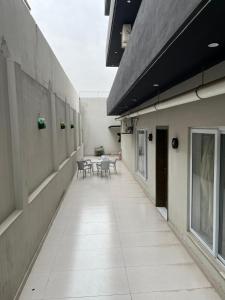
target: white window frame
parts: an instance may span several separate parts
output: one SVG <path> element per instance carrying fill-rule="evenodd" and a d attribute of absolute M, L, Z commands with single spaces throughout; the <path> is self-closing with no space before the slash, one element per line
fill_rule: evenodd
<path fill-rule="evenodd" d="M 218 208 L 217 206 L 218 211 L 217 216 L 218 219 L 217 224 L 218 222 L 217 226 L 218 226 L 217 228 L 218 232 L 217 249 L 217 256 L 220 262 L 222 262 L 225 267 L 225 259 L 220 255 L 218 251 L 219 239 L 219 206 L 220 202 L 219 204 L 220 198 L 220 159 L 221 143 L 221 136 L 224 135 L 225 135 L 225 129 L 221 129 L 220 131 L 219 146 L 220 144 L 219 149 L 219 173 L 218 182 L 219 180 L 218 185 L 218 196 L 217 194 L 218 200 Z"/>
<path fill-rule="evenodd" d="M 190 136 L 190 192 L 189 190 L 190 195 L 189 221 L 189 230 L 203 245 L 214 257 L 219 257 L 218 252 L 219 230 L 219 195 L 220 173 L 220 137 L 223 131 L 216 129 L 191 129 Z M 206 134 L 210 134 L 214 135 L 215 139 L 215 143 L 214 170 L 214 182 L 213 205 L 213 241 L 212 250 L 191 226 L 192 224 L 192 184 L 193 180 L 192 165 L 193 161 L 192 160 L 192 147 L 193 133 Z"/>
<path fill-rule="evenodd" d="M 136 130 L 136 171 L 137 173 L 142 179 L 147 180 L 147 165 L 148 161 L 147 156 L 147 129 L 146 129 L 141 128 Z M 145 172 L 144 176 L 139 172 L 138 163 L 139 156 L 138 153 L 138 145 L 139 147 L 138 141 L 139 143 L 138 136 L 139 132 L 143 132 L 144 131 L 145 144 L 144 151 L 144 174 Z"/>

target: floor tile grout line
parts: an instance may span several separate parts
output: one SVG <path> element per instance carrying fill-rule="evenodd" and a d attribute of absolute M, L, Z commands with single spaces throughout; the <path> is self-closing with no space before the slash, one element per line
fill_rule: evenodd
<path fill-rule="evenodd" d="M 123 258 L 124 268 L 126 276 L 128 287 L 131 300 L 132 300 L 132 297 L 130 285 L 128 274 L 126 266 L 126 263 L 124 254 L 122 244 L 121 238 L 120 234 L 118 221 L 116 217 L 116 222 L 118 229 L 118 236 L 121 248 L 121 253 Z M 115 211 L 115 206 L 114 209 Z"/>
<path fill-rule="evenodd" d="M 53 265 L 49 273 L 48 279 L 43 290 L 43 296 L 45 293 L 45 291 L 47 287 L 50 280 L 50 277 L 51 271 L 53 267 Z M 65 224 L 63 232 L 65 233 L 66 229 L 66 225 Z M 113 211 L 115 219 L 116 220 L 115 212 L 114 208 Z M 59 212 L 62 208 L 61 206 L 58 212 L 59 214 Z M 117 233 L 119 236 L 119 232 L 117 229 Z M 57 257 L 57 253 L 56 252 L 55 257 Z M 121 249 L 121 244 L 120 246 L 120 251 Z M 57 213 L 56 217 L 57 219 L 57 215 L 58 215 Z M 93 269 L 93 271 L 95 270 L 97 269 Z M 129 287 L 129 282 L 128 285 Z M 124 264 L 124 261 L 123 262 Z"/>
<path fill-rule="evenodd" d="M 147 269 L 158 267 L 171 266 L 193 266 L 197 265 L 193 262 L 189 262 L 185 263 L 184 262 L 182 263 L 171 263 L 159 265 L 153 265 L 155 264 L 149 265 L 134 265 L 126 266 L 125 262 L 124 265 L 120 266 L 110 267 L 106 267 L 88 268 L 68 269 L 64 270 L 55 270 L 54 273 L 55 274 L 69 273 L 84 272 L 92 272 L 99 271 L 104 270 L 102 271 L 112 270 L 116 270 L 116 269 L 120 270 L 125 268 L 128 269 L 138 269 L 136 268 L 142 269 L 146 268 Z M 51 275 L 44 272 L 35 272 L 34 275 L 46 275 L 49 277 Z"/>
<path fill-rule="evenodd" d="M 165 293 L 172 293 L 176 292 L 191 291 L 206 290 L 210 290 L 210 289 L 215 291 L 216 292 L 215 288 L 212 286 L 204 286 L 206 287 L 194 288 L 190 288 L 175 289 L 167 290 L 169 289 L 161 290 L 151 290 L 151 292 L 140 292 L 142 293 L 138 292 L 132 292 L 133 295 L 148 294 Z"/>
<path fill-rule="evenodd" d="M 133 295 L 141 294 L 145 294 L 143 293 L 135 292 L 131 292 L 131 289 L 128 274 L 128 269 L 135 269 L 140 267 L 143 268 L 154 267 L 157 265 L 142 265 L 126 266 L 126 261 L 125 257 L 124 250 L 128 248 L 147 248 L 168 246 L 172 246 L 176 245 L 183 246 L 179 243 L 166 245 L 134 246 L 130 246 L 124 247 L 121 239 L 121 235 L 125 234 L 141 234 L 149 232 L 156 232 L 154 233 L 163 232 L 172 232 L 171 230 L 165 231 L 164 230 L 160 231 L 154 230 L 149 231 L 141 230 L 137 232 L 131 231 L 125 232 L 120 230 L 119 222 L 116 213 L 117 205 L 113 199 L 115 196 L 109 195 L 113 198 L 111 200 L 107 200 L 107 204 L 110 203 L 110 207 L 112 204 L 113 214 L 115 221 L 115 229 L 116 227 L 115 233 L 118 237 L 119 241 L 119 247 L 106 248 L 98 249 L 103 251 L 107 249 L 120 249 L 124 266 L 113 267 L 107 268 L 80 269 L 69 270 L 69 272 L 84 271 L 106 270 L 113 269 L 124 269 L 126 275 L 128 287 L 131 299 L 133 299 L 132 293 Z M 205 287 L 189 289 L 165 290 L 157 290 L 151 292 L 153 293 L 164 292 L 183 291 L 196 290 L 209 289 L 213 289 L 212 285 Z M 83 298 L 88 300 L 88 298 L 92 298 L 104 296 L 105 295 L 96 295 L 94 296 L 73 297 L 53 298 L 56 299 L 62 300 L 65 299 L 70 299 Z M 85 236 L 108 235 L 112 235 L 112 231 L 107 233 L 87 234 L 78 234 Z M 161 266 L 168 265 L 196 265 L 193 261 L 192 263 L 170 264 L 164 264 Z M 43 296 L 48 283 L 50 279 L 50 275 L 51 271 L 50 271 L 46 281 L 45 286 L 43 290 Z M 123 293 L 124 294 L 116 294 L 108 295 L 106 296 L 121 295 L 128 295 Z M 52 298 L 42 298 L 42 300 L 51 300 Z M 75 249 L 75 251 L 84 251 L 84 249 Z M 66 225 L 65 224 L 63 232 L 64 234 L 66 229 Z M 60 236 L 60 241 L 63 239 L 64 235 Z M 124 206 L 130 205 L 128 203 L 124 203 L 123 201 Z M 77 234 L 69 235 L 69 237 L 73 236 L 77 236 Z M 156 208 L 151 206 L 151 210 Z M 162 223 L 167 223 L 164 219 Z M 59 209 L 63 209 L 66 207 L 62 207 Z M 104 222 L 96 222 L 99 223 L 106 223 Z M 68 271 L 66 269 L 63 273 Z M 93 224 L 91 221 L 89 224 Z M 61 273 L 60 271 L 56 273 Z M 86 251 L 89 251 L 87 248 Z M 93 251 L 91 248 L 90 251 Z M 57 253 L 54 255 L 57 256 Z M 136 204 L 131 205 L 137 205 Z"/>
<path fill-rule="evenodd" d="M 87 300 L 91 298 L 91 299 L 95 298 L 104 297 L 121 296 L 130 296 L 130 295 L 126 293 L 127 294 L 123 293 L 119 294 L 117 293 L 113 293 L 115 294 L 99 295 L 93 296 L 89 296 L 73 297 L 69 297 L 57 298 L 53 297 L 55 298 L 50 298 L 36 299 L 33 300 L 64 300 L 66 299 L 67 300 L 83 299 L 87 299 Z"/>
<path fill-rule="evenodd" d="M 128 270 L 127 272 L 128 268 L 126 265 L 126 262 L 124 253 L 124 249 L 126 249 L 122 246 L 121 235 L 120 236 L 121 232 L 119 232 L 120 239 L 121 245 L 121 247 L 123 255 L 125 266 L 126 273 L 129 287 L 131 299 L 133 299 L 133 297 L 131 291 L 129 279 L 128 274 Z M 162 221 L 165 222 L 165 220 Z M 180 243 L 177 244 L 180 245 Z M 192 264 L 195 262 L 191 263 Z M 173 263 L 172 265 L 174 265 Z"/>

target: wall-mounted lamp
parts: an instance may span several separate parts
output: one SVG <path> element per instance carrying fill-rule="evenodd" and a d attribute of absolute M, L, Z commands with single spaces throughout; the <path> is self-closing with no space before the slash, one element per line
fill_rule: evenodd
<path fill-rule="evenodd" d="M 148 138 L 149 141 L 153 141 L 153 134 L 151 133 L 149 133 Z"/>
<path fill-rule="evenodd" d="M 74 129 L 74 124 L 71 124 L 71 129 Z"/>
<path fill-rule="evenodd" d="M 37 123 L 38 125 L 38 129 L 40 130 L 48 128 L 47 127 L 45 118 L 41 117 L 38 117 Z"/>
<path fill-rule="evenodd" d="M 65 123 L 63 122 L 60 123 L 60 128 L 63 129 L 67 128 L 66 127 Z"/>
<path fill-rule="evenodd" d="M 121 143 L 121 133 L 117 133 L 118 139 L 118 143 Z"/>
<path fill-rule="evenodd" d="M 179 141 L 178 138 L 173 138 L 172 141 L 172 148 L 174 149 L 178 149 L 179 145 Z"/>

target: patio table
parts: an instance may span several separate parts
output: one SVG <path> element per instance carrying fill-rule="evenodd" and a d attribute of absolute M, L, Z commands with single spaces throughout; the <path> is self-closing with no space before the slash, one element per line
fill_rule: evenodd
<path fill-rule="evenodd" d="M 102 159 L 93 159 L 95 160 L 91 160 L 91 161 L 93 165 L 93 172 L 95 172 L 96 174 L 97 170 L 97 165 L 96 167 L 97 163 L 101 163 L 102 161 Z"/>

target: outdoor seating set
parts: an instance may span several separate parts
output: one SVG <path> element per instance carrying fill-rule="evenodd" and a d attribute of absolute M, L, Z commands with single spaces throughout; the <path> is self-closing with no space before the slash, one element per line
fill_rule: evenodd
<path fill-rule="evenodd" d="M 113 168 L 114 172 L 117 173 L 116 164 L 118 159 L 112 160 L 109 159 L 109 157 L 102 155 L 100 159 L 94 160 L 89 159 L 85 159 L 78 161 L 77 162 L 78 169 L 77 173 L 77 177 L 79 176 L 79 172 L 83 174 L 83 178 L 85 178 L 88 172 L 91 175 L 95 173 L 97 173 L 97 175 L 106 176 L 111 176 L 111 168 Z"/>

